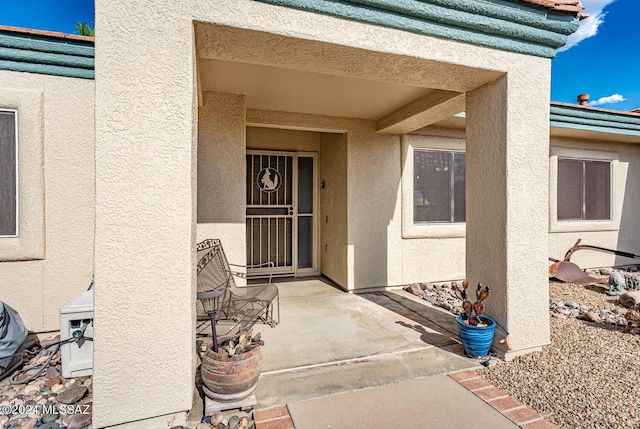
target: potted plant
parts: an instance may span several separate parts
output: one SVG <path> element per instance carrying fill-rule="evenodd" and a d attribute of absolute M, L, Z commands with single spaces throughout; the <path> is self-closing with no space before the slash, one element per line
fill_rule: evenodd
<path fill-rule="evenodd" d="M 209 398 L 221 402 L 235 402 L 246 398 L 257 388 L 258 380 L 262 366 L 262 356 L 260 346 L 265 344 L 260 338 L 260 333 L 253 335 L 251 331 L 243 330 L 235 336 L 222 337 L 218 342 L 210 342 L 202 359 L 201 374 L 204 385 L 204 392 Z"/>
<path fill-rule="evenodd" d="M 456 295 L 463 300 L 462 306 L 463 310 L 463 314 L 459 315 L 456 319 L 458 323 L 459 335 L 466 354 L 473 357 L 486 356 L 493 342 L 496 323 L 491 317 L 481 315 L 484 310 L 484 300 L 488 297 L 490 288 L 489 286 L 483 286 L 482 283 L 478 283 L 476 294 L 477 301 L 473 304 L 467 300 L 467 290 L 469 283 L 464 281 L 461 289 L 457 284 L 453 286 Z"/>

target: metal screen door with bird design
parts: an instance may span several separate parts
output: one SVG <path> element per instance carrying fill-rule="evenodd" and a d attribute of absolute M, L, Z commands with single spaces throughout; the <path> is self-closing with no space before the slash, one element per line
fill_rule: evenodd
<path fill-rule="evenodd" d="M 257 265 L 273 261 L 275 275 L 295 275 L 297 270 L 312 269 L 314 254 L 313 218 L 314 208 L 314 158 L 310 156 L 300 156 L 296 153 L 284 152 L 248 151 L 246 157 L 246 181 L 247 185 L 246 212 L 247 265 Z M 269 273 L 270 268 L 250 268 L 247 273 L 251 277 L 258 277 Z"/>

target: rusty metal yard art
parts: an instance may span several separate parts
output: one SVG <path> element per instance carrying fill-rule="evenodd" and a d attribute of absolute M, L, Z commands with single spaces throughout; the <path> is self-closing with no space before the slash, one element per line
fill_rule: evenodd
<path fill-rule="evenodd" d="M 578 285 L 585 285 L 601 283 L 604 281 L 592 277 L 585 273 L 579 266 L 569 261 L 571 257 L 577 250 L 592 250 L 607 253 L 611 253 L 620 256 L 635 259 L 640 259 L 640 255 L 636 255 L 628 252 L 589 245 L 580 245 L 581 239 L 578 239 L 574 245 L 569 249 L 565 255 L 564 260 L 560 261 L 552 258 L 548 259 L 554 262 L 549 268 L 549 273 L 550 277 L 554 277 L 561 281 Z"/>

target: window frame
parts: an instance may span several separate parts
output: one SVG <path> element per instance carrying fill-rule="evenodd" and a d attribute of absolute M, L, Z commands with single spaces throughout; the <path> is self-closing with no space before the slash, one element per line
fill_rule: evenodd
<path fill-rule="evenodd" d="M 559 206 L 556 205 L 556 217 L 559 222 L 610 222 L 613 217 L 613 188 L 612 184 L 613 180 L 613 165 L 612 160 L 604 159 L 594 159 L 562 156 L 558 156 L 558 167 L 556 179 L 556 189 L 557 191 L 560 171 L 560 160 L 576 161 L 580 161 L 582 166 L 581 213 L 581 218 L 572 218 L 560 219 L 558 215 Z M 586 173 L 586 162 L 598 162 L 607 163 L 609 168 L 609 214 L 607 219 L 586 219 L 587 206 L 586 201 L 587 188 Z M 556 195 L 556 203 L 557 205 L 557 193 Z"/>
<path fill-rule="evenodd" d="M 549 233 L 563 232 L 619 231 L 620 227 L 621 211 L 624 186 L 626 179 L 626 171 L 620 167 L 619 153 L 614 151 L 594 150 L 573 142 L 556 141 L 556 144 L 563 144 L 567 146 L 551 146 L 550 150 L 549 211 Z M 558 159 L 571 159 L 589 161 L 610 161 L 610 220 L 558 219 L 557 197 L 558 193 Z"/>
<path fill-rule="evenodd" d="M 431 148 L 417 147 L 413 149 L 412 156 L 413 165 L 415 166 L 415 160 L 416 152 L 425 152 L 448 153 L 450 156 L 450 165 L 451 170 L 449 174 L 449 220 L 428 220 L 424 221 L 415 219 L 415 205 L 413 205 L 413 225 L 430 224 L 466 224 L 466 210 L 465 213 L 465 221 L 460 222 L 455 220 L 455 154 L 465 154 L 465 170 L 466 168 L 466 150 L 460 150 L 438 149 Z M 415 194 L 415 171 L 413 171 L 412 180 L 413 178 L 413 191 Z"/>
<path fill-rule="evenodd" d="M 434 222 L 422 222 L 414 223 L 413 193 L 414 189 L 414 149 L 422 149 L 466 152 L 466 145 L 463 132 L 452 132 L 451 134 L 441 135 L 431 135 L 409 134 L 401 136 L 401 167 L 402 171 L 401 184 L 401 235 L 403 239 L 462 238 L 466 237 L 466 223 Z"/>
<path fill-rule="evenodd" d="M 7 238 L 15 238 L 19 237 L 20 201 L 19 165 L 19 114 L 18 109 L 10 108 L 0 107 L 0 112 L 12 112 L 14 115 L 14 129 L 15 137 L 14 141 L 15 159 L 14 158 L 15 166 L 14 168 L 15 172 L 15 213 L 15 234 L 4 234 L 0 233 L 0 239 Z"/>

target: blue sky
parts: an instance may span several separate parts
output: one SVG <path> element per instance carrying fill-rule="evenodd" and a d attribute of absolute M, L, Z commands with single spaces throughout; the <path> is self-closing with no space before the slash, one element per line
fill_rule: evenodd
<path fill-rule="evenodd" d="M 76 30 L 76 22 L 85 22 L 93 26 L 95 21 L 94 14 L 94 0 L 3 0 L 0 9 L 0 25 L 4 25 L 60 32 L 72 34 L 78 34 Z"/>
<path fill-rule="evenodd" d="M 586 12 L 591 16 L 582 21 L 578 32 L 570 37 L 569 42 L 565 48 L 560 50 L 552 62 L 552 73 L 551 96 L 552 101 L 576 103 L 576 95 L 583 93 L 590 93 L 592 106 L 618 110 L 629 110 L 640 107 L 640 47 L 638 43 L 636 30 L 640 13 L 640 0 L 581 0 Z M 93 26 L 94 22 L 94 0 L 5 0 L 0 11 L 0 25 L 7 25 L 76 34 L 75 22 L 86 22 Z"/>
<path fill-rule="evenodd" d="M 556 101 L 576 103 L 576 95 L 583 93 L 590 93 L 590 104 L 599 107 L 617 110 L 629 110 L 640 107 L 640 48 L 637 35 L 638 21 L 640 14 L 640 0 L 581 0 L 585 10 L 591 16 L 581 22 L 579 31 L 570 38 L 564 50 L 560 50 L 552 62 L 551 100 Z"/>

